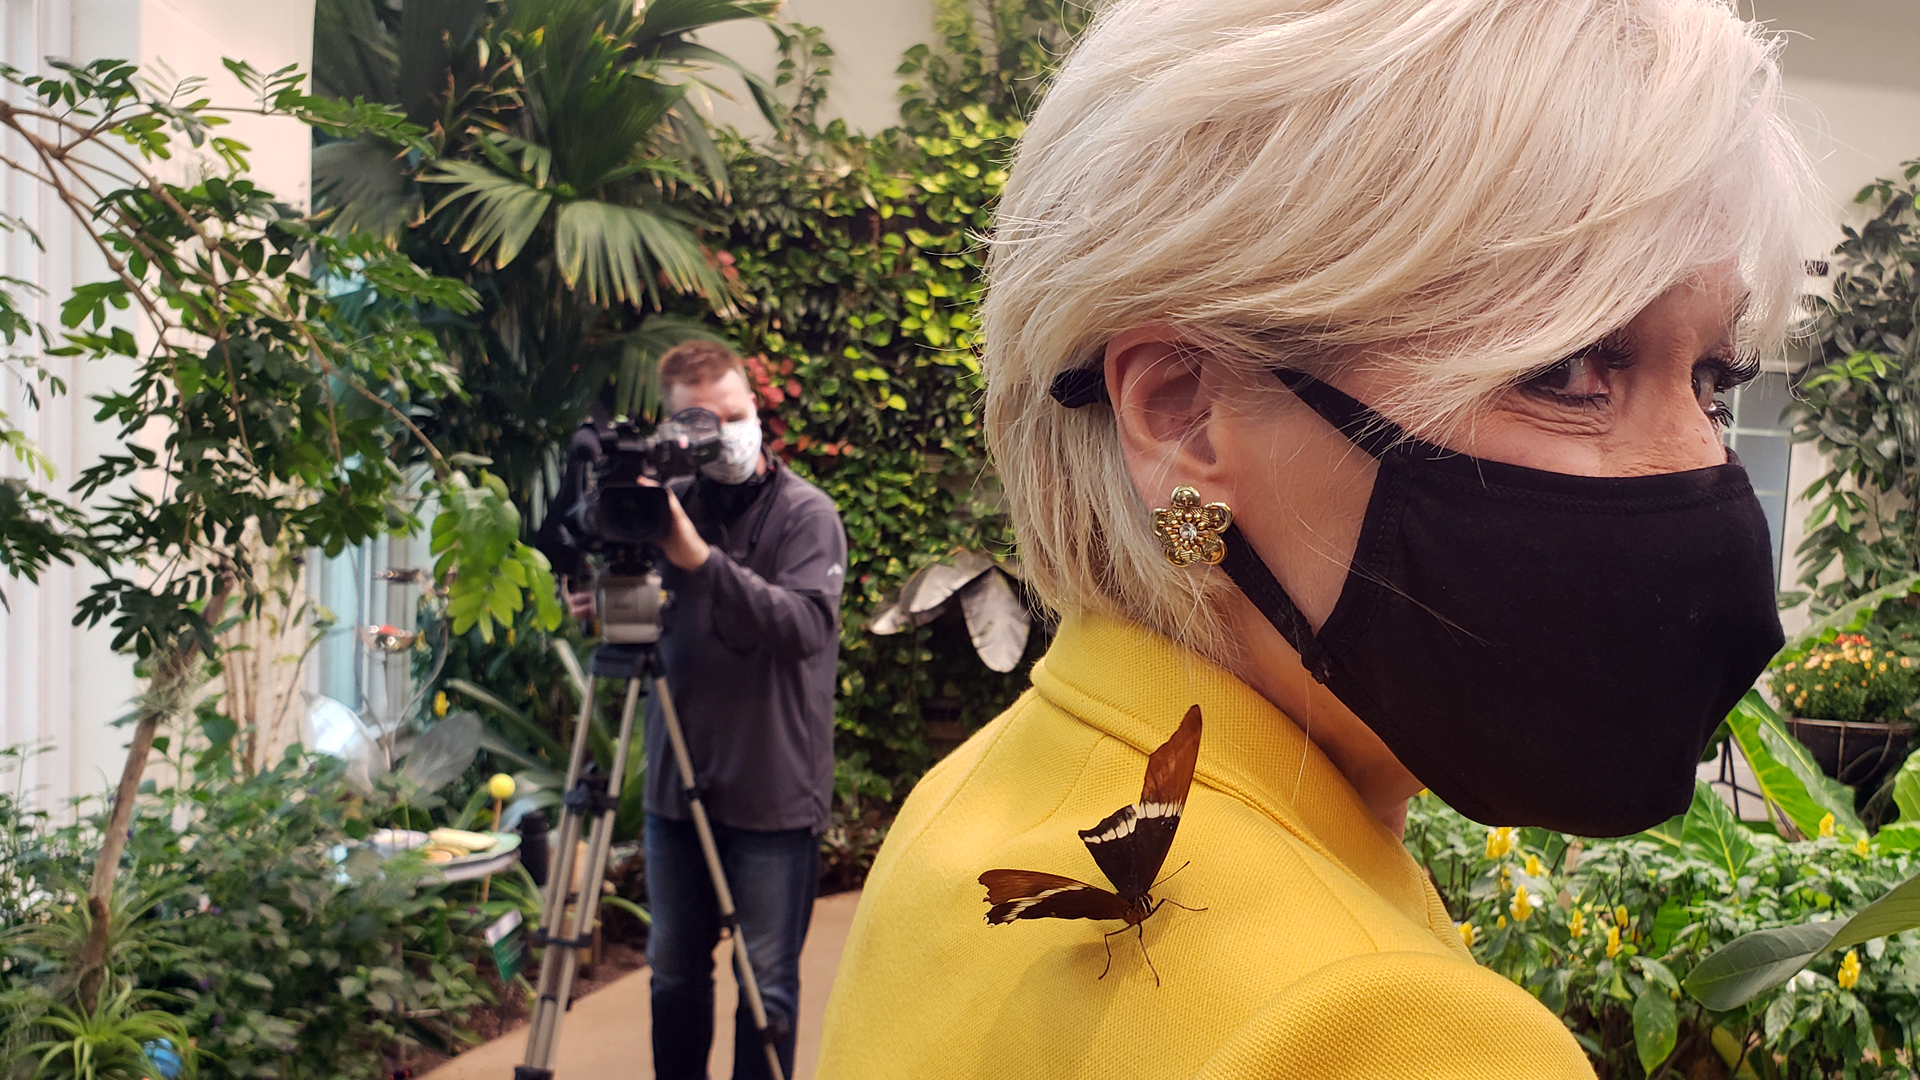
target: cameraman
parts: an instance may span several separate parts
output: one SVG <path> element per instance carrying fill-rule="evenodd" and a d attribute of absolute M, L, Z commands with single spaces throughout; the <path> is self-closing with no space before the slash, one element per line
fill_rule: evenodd
<path fill-rule="evenodd" d="M 724 451 L 694 478 L 669 482 L 673 528 L 659 546 L 665 557 L 664 583 L 673 595 L 658 649 L 679 714 L 785 1074 L 792 1077 L 799 992 L 799 958 L 809 924 L 818 876 L 819 835 L 828 825 L 834 770 L 832 747 L 840 603 L 847 545 L 837 509 L 828 497 L 764 450 L 756 404 L 739 357 L 718 343 L 696 339 L 669 350 L 659 365 L 667 416 L 698 406 L 720 417 Z M 713 955 L 721 930 L 718 905 L 655 697 L 647 703 L 646 869 L 652 920 L 647 952 L 651 973 L 652 1049 L 657 1078 L 704 1080 L 713 1032 Z M 736 1010 L 734 1077 L 766 1077 L 766 1061 L 743 993 Z M 575 617 L 592 616 L 591 592 L 568 592 Z"/>

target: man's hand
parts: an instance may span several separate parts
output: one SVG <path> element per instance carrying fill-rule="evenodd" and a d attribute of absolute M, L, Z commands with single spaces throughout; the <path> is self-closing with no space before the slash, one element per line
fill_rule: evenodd
<path fill-rule="evenodd" d="M 672 524 L 668 535 L 658 543 L 670 563 L 684 571 L 694 571 L 704 565 L 710 555 L 710 546 L 699 534 L 677 498 L 669 488 L 669 506 L 672 517 Z M 641 483 L 652 483 L 643 478 Z"/>
<path fill-rule="evenodd" d="M 590 623 L 594 616 L 594 594 L 590 588 L 577 588 L 571 578 L 564 580 L 561 591 L 562 597 L 571 616 L 582 623 Z"/>

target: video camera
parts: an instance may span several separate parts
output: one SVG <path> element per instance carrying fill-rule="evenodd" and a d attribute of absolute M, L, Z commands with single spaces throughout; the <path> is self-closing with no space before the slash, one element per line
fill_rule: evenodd
<path fill-rule="evenodd" d="M 650 433 L 627 421 L 607 426 L 586 422 L 575 433 L 568 476 L 571 489 L 560 494 L 551 513 L 553 528 L 543 527 L 541 548 L 556 567 L 571 568 L 570 576 L 584 576 L 585 555 L 601 555 L 604 562 L 595 578 L 596 610 L 604 640 L 613 644 L 650 644 L 658 640 L 664 594 L 655 565 L 656 546 L 673 527 L 666 481 L 692 474 L 721 454 L 721 420 L 709 409 L 689 408 L 673 415 Z"/>

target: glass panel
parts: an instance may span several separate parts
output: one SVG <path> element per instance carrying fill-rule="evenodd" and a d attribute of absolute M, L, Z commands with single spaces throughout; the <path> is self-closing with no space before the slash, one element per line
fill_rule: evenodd
<path fill-rule="evenodd" d="M 1788 440 L 1784 436 L 1736 433 L 1732 441 L 1733 447 L 1745 467 L 1755 491 L 1763 496 L 1784 492 L 1787 487 L 1789 452 Z"/>
<path fill-rule="evenodd" d="M 1736 392 L 1733 402 L 1736 428 L 1744 430 L 1784 430 L 1780 415 L 1792 401 L 1788 375 L 1777 372 L 1764 372 Z"/>

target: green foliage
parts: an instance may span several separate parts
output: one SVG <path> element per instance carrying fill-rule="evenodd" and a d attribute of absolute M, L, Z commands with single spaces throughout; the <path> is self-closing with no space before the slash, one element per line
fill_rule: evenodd
<path fill-rule="evenodd" d="M 520 516 L 503 482 L 490 473 L 481 472 L 479 485 L 470 484 L 463 475 L 454 476 L 441 495 L 440 511 L 432 526 L 431 551 L 436 557 L 435 577 L 450 580 L 446 615 L 456 636 L 477 628 L 485 642 L 492 643 L 496 624 L 503 629 L 513 627 L 529 593 L 535 600 L 534 624 L 548 631 L 558 628 L 562 615 L 555 592 L 551 587 L 551 566 L 543 554 L 520 541 Z"/>
<path fill-rule="evenodd" d="M 1025 665 L 1004 677 L 984 669 L 961 631 L 943 621 L 883 638 L 864 633 L 865 621 L 910 573 L 958 548 L 1008 551 L 1012 544 L 979 423 L 978 305 L 984 282 L 978 237 L 988 232 L 1013 148 L 1061 42 L 1085 23 L 1078 7 L 1035 3 L 997 3 L 983 14 L 955 2 L 939 9 L 943 48 L 919 47 L 907 54 L 905 124 L 869 138 L 813 123 L 833 55 L 815 30 L 793 28 L 778 82 L 794 103 L 788 137 L 758 147 L 733 138 L 721 144 L 734 189 L 724 217 L 743 310 L 716 327 L 745 355 L 777 450 L 835 500 L 847 529 L 850 549 L 836 745 L 842 758 L 904 791 L 933 760 L 925 726 L 930 719 L 975 728 L 1006 706 L 1026 683 Z M 859 833 L 852 810 L 842 826 Z"/>
<path fill-rule="evenodd" d="M 1799 441 L 1813 442 L 1828 457 L 1828 470 L 1805 491 L 1815 504 L 1807 520 L 1808 535 L 1799 550 L 1804 570 L 1799 583 L 1811 590 L 1816 609 L 1830 609 L 1864 593 L 1920 571 L 1920 549 L 1915 540 L 1920 523 L 1920 395 L 1920 339 L 1915 336 L 1916 289 L 1915 264 L 1920 258 L 1920 219 L 1915 210 L 1920 161 L 1906 162 L 1902 181 L 1878 180 L 1856 196 L 1873 214 L 1859 229 L 1847 228 L 1835 253 L 1832 295 L 1817 302 L 1819 354 L 1786 414 Z M 1910 602 L 1883 607 L 1882 622 L 1897 625 L 1915 621 L 1917 608 Z M 1822 581 L 1837 561 L 1838 576 Z"/>
<path fill-rule="evenodd" d="M 1523 986 L 1563 1018 L 1606 1077 L 1701 1075 L 1906 1077 L 1920 1042 L 1920 934 L 1896 922 L 1869 928 L 1882 938 L 1833 937 L 1846 914 L 1864 909 L 1920 869 L 1912 852 L 1832 835 L 1791 842 L 1734 821 L 1718 797 L 1702 786 L 1687 817 L 1636 837 L 1581 841 L 1536 829 L 1490 830 L 1461 818 L 1431 796 L 1418 796 L 1410 807 L 1406 847 L 1428 868 L 1478 960 Z M 1683 994 L 1679 973 L 1695 972 L 1710 953 L 1755 930 L 1806 924 L 1813 919 L 1838 950 L 1857 944 L 1849 975 L 1846 957 L 1829 953 L 1767 995 L 1716 1011 Z"/>
<path fill-rule="evenodd" d="M 35 894 L 9 896 L 11 929 L 0 940 L 0 1012 L 0 1031 L 16 1049 L 39 1043 L 65 1056 L 51 1076 L 88 1075 L 72 1067 L 82 1036 L 129 1069 L 137 1064 L 126 1042 L 168 1036 L 178 1048 L 197 1044 L 200 1075 L 219 1077 L 358 1077 L 383 1075 L 382 1052 L 425 1037 L 447 1050 L 465 1039 L 449 1022 L 488 997 L 471 960 L 484 949 L 476 930 L 487 914 L 447 900 L 449 893 L 466 896 L 475 885 L 436 885 L 430 868 L 411 856 L 385 862 L 356 841 L 404 804 L 397 780 L 365 799 L 343 781 L 340 762 L 294 750 L 272 767 L 246 777 L 233 768 L 233 722 L 208 709 L 201 712 L 199 751 L 175 757 L 182 785 L 153 791 L 129 841 L 107 963 L 112 990 L 90 1008 L 72 993 L 67 966 L 88 932 L 83 878 L 99 836 L 92 825 L 54 830 L 18 816 L 18 805 L 0 798 L 5 834 L 15 837 L 11 872 L 38 885 Z M 103 1063 L 96 1075 L 119 1075 Z"/>
<path fill-rule="evenodd" d="M 1815 649 L 1799 661 L 1789 661 L 1776 671 L 1770 683 L 1774 696 L 1799 716 L 1846 721 L 1898 721 L 1920 695 L 1920 670 L 1915 669 L 1915 649 L 1910 643 L 1906 650 L 1876 644 L 1863 635 L 1840 635 L 1833 644 Z"/>
<path fill-rule="evenodd" d="M 436 339 L 461 363 L 464 397 L 442 397 L 425 427 L 451 448 L 484 455 L 533 521 L 545 507 L 567 438 L 618 373 L 629 388 L 646 384 L 639 371 L 689 331 L 685 324 L 644 314 L 669 292 L 696 295 L 702 310 L 730 311 L 732 282 L 698 234 L 728 180 L 704 117 L 687 95 L 707 68 L 737 64 L 691 39 L 705 25 L 768 16 L 772 0 L 538 0 L 509 4 L 503 0 L 437 9 L 455 18 L 440 27 L 415 23 L 436 13 L 423 4 L 404 11 L 397 36 L 374 0 L 332 0 L 316 52 L 337 47 L 373 74 L 331 67 L 335 90 L 403 96 L 409 77 L 426 90 L 407 107 L 430 131 L 419 154 L 385 134 L 322 144 L 315 152 L 315 188 L 336 233 L 392 236 L 420 264 L 470 284 L 480 298 L 479 310 L 435 322 Z M 428 65 L 401 78 L 400 57 Z"/>

